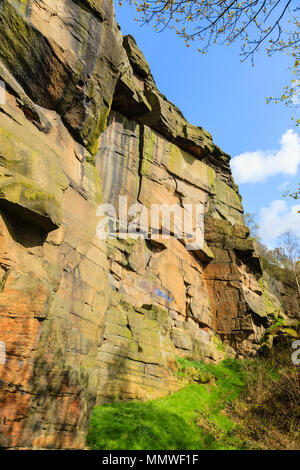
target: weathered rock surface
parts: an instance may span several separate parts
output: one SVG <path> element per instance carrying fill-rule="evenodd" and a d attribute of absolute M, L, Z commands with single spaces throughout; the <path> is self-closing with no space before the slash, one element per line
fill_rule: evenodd
<path fill-rule="evenodd" d="M 33 101 L 39 105 L 58 112 L 75 137 L 93 153 L 97 139 L 104 128 L 110 107 L 115 85 L 124 65 L 125 55 L 122 45 L 122 36 L 115 21 L 113 7 L 110 1 L 86 0 L 80 2 L 71 0 L 62 0 L 55 2 L 51 0 L 29 0 L 25 1 L 5 0 L 0 4 L 0 19 L 1 23 L 0 36 L 0 58 Z"/>
<path fill-rule="evenodd" d="M 6 362 L 0 365 L 1 377 L 0 403 L 1 411 L 1 447 L 83 447 L 88 423 L 86 417 L 93 405 L 98 375 L 95 366 L 98 343 L 109 299 L 107 271 L 106 248 L 95 236 L 96 218 L 96 209 L 101 192 L 101 184 L 95 168 L 85 160 L 79 161 L 76 155 L 84 151 L 72 139 L 56 113 L 49 113 L 49 121 L 52 125 L 51 132 L 47 135 L 38 130 L 24 115 L 13 95 L 7 94 L 7 104 L 2 106 L 0 117 L 1 175 L 1 200 L 0 257 L 1 275 L 0 322 L 1 340 L 5 342 Z"/>
<path fill-rule="evenodd" d="M 113 6 L 109 0 L 21 0 L 3 0 L 0 4 L 0 77 L 6 86 L 6 103 L 0 105 L 0 415 L 0 446 L 8 448 L 84 448 L 91 407 L 115 399 L 141 399 L 161 396 L 180 387 L 175 377 L 176 355 L 217 362 L 227 356 L 255 354 L 271 308 L 262 282 L 260 264 L 244 221 L 241 200 L 231 175 L 228 156 L 214 144 L 210 135 L 200 127 L 190 125 L 177 108 L 158 91 L 146 60 L 131 36 L 123 38 L 115 21 Z M 127 196 L 128 205 L 139 204 L 138 218 L 147 226 L 150 204 L 178 205 L 184 215 L 184 204 L 203 204 L 205 220 L 204 231 L 205 243 L 201 249 L 188 250 L 189 232 L 180 240 L 176 238 L 180 227 L 174 222 L 171 238 L 144 239 L 137 237 L 100 240 L 95 231 L 98 223 L 97 208 L 101 202 L 118 206 L 119 196 Z M 159 219 L 157 229 L 166 229 L 165 219 Z"/>
<path fill-rule="evenodd" d="M 230 157 L 219 149 L 213 142 L 211 135 L 202 128 L 194 126 L 187 122 L 180 110 L 163 95 L 158 90 L 144 56 L 137 46 L 133 37 L 131 35 L 124 37 L 123 43 L 130 63 L 125 66 L 125 73 L 121 74 L 116 87 L 113 104 L 122 114 L 130 118 L 137 119 L 142 123 L 153 129 L 181 148 L 197 158 L 205 162 L 209 162 L 210 166 L 214 167 L 219 174 L 220 178 L 226 180 L 230 185 L 233 184 L 229 165 Z"/>

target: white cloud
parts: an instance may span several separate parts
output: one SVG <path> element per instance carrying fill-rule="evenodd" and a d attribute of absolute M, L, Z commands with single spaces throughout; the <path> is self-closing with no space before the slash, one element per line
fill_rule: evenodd
<path fill-rule="evenodd" d="M 270 176 L 278 174 L 284 174 L 294 176 L 297 174 L 298 165 L 300 164 L 300 138 L 296 132 L 289 128 L 282 136 L 280 140 L 280 149 L 276 151 L 266 150 L 268 151 L 259 150 L 252 152 L 246 152 L 234 157 L 231 161 L 231 166 L 234 178 L 238 184 L 243 183 L 252 183 L 265 181 Z"/>
<path fill-rule="evenodd" d="M 264 243 L 268 245 L 272 241 L 279 237 L 282 234 L 289 231 L 300 237 L 300 214 L 296 212 L 300 210 L 300 203 L 289 207 L 285 201 L 281 200 L 276 200 L 271 203 L 269 207 L 262 207 L 260 211 L 259 230 L 259 235 L 262 239 Z"/>

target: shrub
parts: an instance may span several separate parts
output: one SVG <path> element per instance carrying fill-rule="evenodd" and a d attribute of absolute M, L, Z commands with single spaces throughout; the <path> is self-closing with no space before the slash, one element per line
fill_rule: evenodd
<path fill-rule="evenodd" d="M 300 449 L 300 372 L 298 367 L 291 362 L 291 348 L 286 342 L 282 341 L 265 356 L 261 356 L 252 360 L 245 361 L 244 366 L 246 382 L 246 386 L 239 399 L 228 406 L 227 414 L 237 423 L 236 436 L 245 442 L 248 447 L 255 449 Z"/>

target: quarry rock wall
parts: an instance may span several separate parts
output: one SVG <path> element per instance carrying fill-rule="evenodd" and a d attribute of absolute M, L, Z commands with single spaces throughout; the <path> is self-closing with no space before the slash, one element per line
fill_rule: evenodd
<path fill-rule="evenodd" d="M 176 375 L 176 355 L 198 360 L 218 361 L 226 357 L 254 355 L 266 325 L 269 303 L 260 281 L 261 267 L 244 220 L 241 199 L 231 174 L 228 155 L 215 145 L 209 132 L 188 123 L 178 108 L 158 91 L 147 62 L 131 36 L 123 37 L 115 19 L 113 4 L 108 0 L 1 0 L 0 5 L 0 78 L 5 87 L 5 99 L 0 108 L 0 446 L 7 448 L 84 448 L 92 406 L 116 399 L 144 399 L 158 397 L 180 388 Z M 189 250 L 185 240 L 177 237 L 150 239 L 118 236 L 104 240 L 97 235 L 99 204 L 108 203 L 117 206 L 120 196 L 127 196 L 128 205 L 138 205 L 138 220 L 152 204 L 178 205 L 184 212 L 185 204 L 201 204 L 204 211 L 204 244 L 201 249 Z"/>

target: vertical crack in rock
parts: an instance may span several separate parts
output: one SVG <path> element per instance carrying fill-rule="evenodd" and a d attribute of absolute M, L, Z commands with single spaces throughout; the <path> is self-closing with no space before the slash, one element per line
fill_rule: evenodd
<path fill-rule="evenodd" d="M 6 282 L 10 273 L 10 270 L 5 267 L 3 269 L 4 269 L 4 273 L 1 278 L 0 281 L 0 295 L 3 292 Z M 0 267 L 2 268 L 2 266 Z"/>

